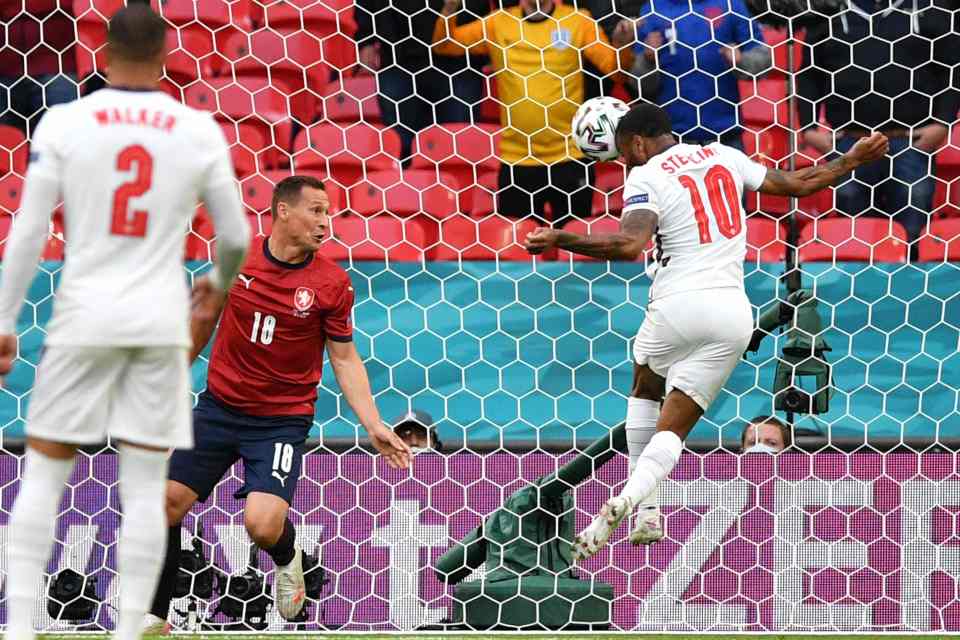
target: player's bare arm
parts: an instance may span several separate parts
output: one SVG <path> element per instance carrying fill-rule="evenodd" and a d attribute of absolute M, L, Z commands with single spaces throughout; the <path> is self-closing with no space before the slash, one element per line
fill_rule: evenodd
<path fill-rule="evenodd" d="M 641 209 L 625 213 L 621 219 L 621 230 L 617 233 L 592 234 L 582 235 L 567 231 L 542 228 L 528 234 L 524 245 L 527 251 L 533 255 L 538 255 L 554 247 L 589 257 L 608 260 L 636 260 L 650 241 L 657 228 L 658 216 L 653 211 Z"/>
<path fill-rule="evenodd" d="M 190 354 L 191 364 L 197 358 L 209 342 L 216 328 L 223 308 L 226 301 L 227 294 L 217 286 L 210 278 L 203 277 L 196 280 L 192 291 L 190 328 L 190 332 L 192 344 Z"/>
<path fill-rule="evenodd" d="M 384 425 L 374 402 L 366 370 L 353 342 L 344 342 L 333 340 L 327 340 L 326 345 L 333 371 L 342 392 L 367 433 L 374 447 L 387 461 L 394 468 L 409 468 L 411 453 L 409 446 L 392 431 Z"/>
<path fill-rule="evenodd" d="M 889 150 L 889 141 L 883 133 L 875 133 L 868 137 L 862 138 L 846 153 L 836 159 L 821 165 L 794 171 L 781 171 L 773 169 L 768 170 L 759 191 L 766 194 L 801 197 L 809 195 L 834 184 L 841 178 L 860 166 L 876 161 L 886 156 Z"/>

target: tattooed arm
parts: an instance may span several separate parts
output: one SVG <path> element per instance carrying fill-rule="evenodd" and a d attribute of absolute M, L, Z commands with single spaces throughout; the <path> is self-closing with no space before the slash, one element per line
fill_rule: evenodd
<path fill-rule="evenodd" d="M 887 137 L 880 133 L 875 133 L 868 137 L 861 138 L 849 151 L 838 158 L 827 163 L 795 171 L 781 171 L 773 169 L 768 170 L 765 178 L 759 189 L 760 193 L 801 197 L 809 195 L 835 183 L 840 178 L 862 165 L 878 160 L 886 155 L 889 149 Z"/>
<path fill-rule="evenodd" d="M 525 247 L 530 254 L 537 255 L 555 247 L 589 257 L 608 260 L 636 260 L 641 254 L 650 241 L 657 228 L 658 218 L 657 214 L 647 209 L 636 209 L 625 213 L 621 219 L 621 230 L 617 233 L 607 233 L 582 235 L 566 231 L 541 228 L 529 234 L 525 241 Z"/>

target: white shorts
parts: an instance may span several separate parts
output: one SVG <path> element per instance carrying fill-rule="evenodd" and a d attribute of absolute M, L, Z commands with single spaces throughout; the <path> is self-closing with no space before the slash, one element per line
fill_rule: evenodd
<path fill-rule="evenodd" d="M 187 349 L 183 347 L 81 347 L 51 346 L 46 349 L 39 366 L 28 410 L 26 432 L 28 436 L 62 443 L 82 445 L 103 443 L 107 437 L 137 445 L 165 448 L 190 448 L 193 444 L 191 412 L 190 375 Z"/>
<path fill-rule="evenodd" d="M 706 411 L 724 385 L 749 344 L 754 326 L 752 308 L 744 292 L 736 288 L 718 289 L 679 293 L 658 299 L 649 305 L 645 319 L 638 332 L 634 345 L 634 358 L 638 365 L 646 365 L 655 373 L 665 378 L 667 393 L 676 388 L 690 397 Z"/>

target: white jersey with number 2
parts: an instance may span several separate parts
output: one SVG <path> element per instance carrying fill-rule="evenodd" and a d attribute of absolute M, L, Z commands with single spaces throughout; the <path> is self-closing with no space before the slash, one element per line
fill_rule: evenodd
<path fill-rule="evenodd" d="M 63 200 L 66 244 L 66 258 L 46 341 L 48 345 L 79 346 L 188 346 L 189 291 L 183 267 L 185 232 L 199 200 L 206 200 L 218 234 L 243 240 L 246 231 L 225 136 L 210 114 L 186 107 L 162 92 L 106 88 L 79 100 L 50 108 L 39 125 L 31 145 L 31 160 L 27 177 L 28 188 L 58 191 Z M 210 197 L 223 201 L 232 190 L 235 201 L 226 206 L 211 206 Z M 21 216 L 48 216 L 49 212 L 23 212 Z M 17 303 L 8 300 L 5 311 Z"/>
<path fill-rule="evenodd" d="M 767 169 L 736 149 L 716 143 L 705 146 L 678 144 L 649 159 L 646 164 L 631 170 L 625 183 L 623 214 L 642 209 L 653 211 L 659 217 L 654 260 L 649 272 L 653 281 L 650 291 L 650 301 L 680 292 L 731 287 L 743 288 L 743 263 L 746 251 L 746 224 L 742 203 L 743 189 L 757 190 L 765 178 Z"/>

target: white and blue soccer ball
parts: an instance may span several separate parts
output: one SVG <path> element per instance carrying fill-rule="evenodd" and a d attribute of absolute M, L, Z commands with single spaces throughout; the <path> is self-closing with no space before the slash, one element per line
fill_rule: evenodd
<path fill-rule="evenodd" d="M 615 135 L 617 125 L 621 117 L 627 113 L 629 108 L 623 101 L 610 97 L 596 97 L 588 100 L 580 106 L 573 117 L 571 130 L 577 147 L 587 156 L 594 159 L 603 161 L 616 159 L 619 154 L 616 144 Z"/>

